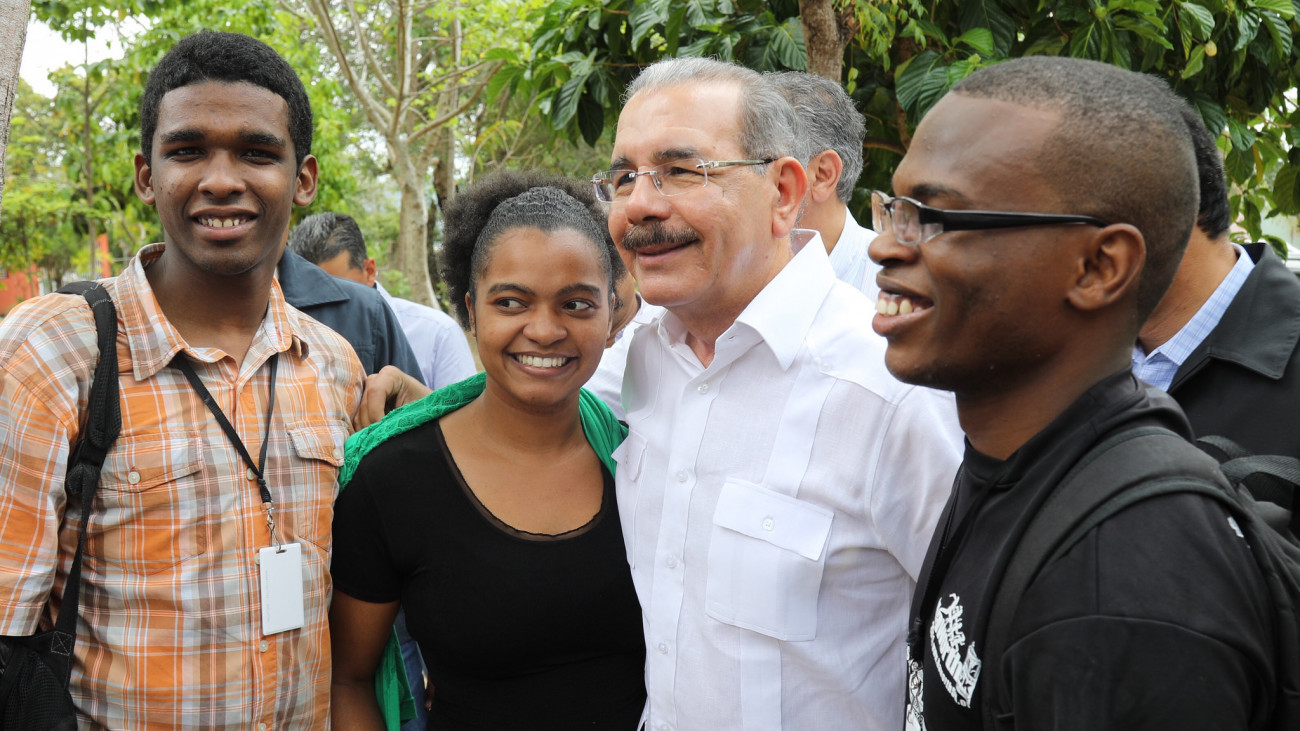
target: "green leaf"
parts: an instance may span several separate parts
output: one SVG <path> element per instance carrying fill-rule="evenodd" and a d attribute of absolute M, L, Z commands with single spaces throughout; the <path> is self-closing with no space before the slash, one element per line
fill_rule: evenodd
<path fill-rule="evenodd" d="M 1264 16 L 1264 25 L 1272 39 L 1275 52 L 1274 62 L 1279 63 L 1285 62 L 1290 56 L 1293 44 L 1292 34 L 1288 22 L 1278 15 L 1267 12 Z"/>
<path fill-rule="evenodd" d="M 992 31 L 986 28 L 972 28 L 955 39 L 955 44 L 964 44 L 969 46 L 981 54 L 986 56 L 990 56 L 994 54 L 994 41 Z"/>
<path fill-rule="evenodd" d="M 660 13 L 653 3 L 643 3 L 635 3 L 628 16 L 628 23 L 632 31 L 631 50 L 635 51 L 639 49 L 642 41 L 661 24 L 667 19 Z"/>
<path fill-rule="evenodd" d="M 578 127 L 583 138 L 588 145 L 594 146 L 599 140 L 604 130 L 605 118 L 605 107 L 594 99 L 593 95 L 588 94 L 582 96 L 577 114 Z"/>
<path fill-rule="evenodd" d="M 1284 18 L 1289 19 L 1296 16 L 1296 10 L 1291 0 L 1246 0 L 1245 4 L 1249 6 L 1273 12 Z"/>
<path fill-rule="evenodd" d="M 521 75 L 522 71 L 519 67 L 511 66 L 502 66 L 493 76 L 489 81 L 486 90 L 488 100 L 495 100 L 502 91 L 513 84 L 514 81 Z"/>
<path fill-rule="evenodd" d="M 1192 32 L 1198 40 L 1209 40 L 1215 28 L 1215 21 L 1212 11 L 1201 5 L 1191 2 L 1181 3 L 1178 9 L 1179 20 L 1183 25 L 1193 24 Z"/>
<path fill-rule="evenodd" d="M 1228 119 L 1228 133 L 1234 149 L 1243 150 L 1249 150 L 1255 145 L 1256 133 L 1246 125 L 1234 119 Z"/>
<path fill-rule="evenodd" d="M 562 85 L 552 106 L 551 123 L 556 129 L 563 129 L 575 116 L 587 78 L 583 76 L 575 76 Z"/>
<path fill-rule="evenodd" d="M 975 28 L 983 28 L 989 30 L 993 38 L 994 51 L 997 55 L 1009 56 L 1016 39 L 1016 26 L 1011 17 L 993 0 L 962 0 L 960 26 L 965 33 Z"/>
<path fill-rule="evenodd" d="M 1197 45 L 1192 51 L 1186 65 L 1180 75 L 1180 78 L 1185 79 L 1191 78 L 1201 71 L 1203 67 L 1205 58 L 1205 47 L 1202 45 Z"/>
<path fill-rule="evenodd" d="M 896 78 L 896 90 L 900 104 L 907 112 L 911 120 L 919 120 L 950 88 L 948 69 L 938 54 L 932 51 L 925 51 L 917 56 Z"/>
<path fill-rule="evenodd" d="M 1233 149 L 1225 156 L 1224 163 L 1226 172 L 1231 180 L 1239 184 L 1243 184 L 1253 178 L 1255 174 L 1255 161 L 1251 150 L 1241 150 Z"/>
<path fill-rule="evenodd" d="M 807 67 L 807 54 L 803 36 L 802 26 L 799 18 L 791 18 L 784 24 L 774 29 L 769 42 L 772 51 L 783 66 L 796 71 L 804 71 Z"/>
<path fill-rule="evenodd" d="M 1284 215 L 1295 215 L 1300 214 L 1300 190 L 1297 186 L 1297 182 L 1300 177 L 1300 168 L 1288 163 L 1276 175 L 1272 192 L 1273 206 L 1276 211 Z"/>

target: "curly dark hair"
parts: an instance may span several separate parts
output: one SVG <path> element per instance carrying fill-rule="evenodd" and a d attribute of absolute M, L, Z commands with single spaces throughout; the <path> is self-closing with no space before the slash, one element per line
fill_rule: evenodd
<path fill-rule="evenodd" d="M 300 168 L 304 159 L 311 154 L 313 127 L 312 112 L 304 85 L 292 68 L 278 53 L 261 41 L 242 34 L 203 30 L 180 40 L 149 73 L 140 106 L 141 150 L 147 163 L 151 164 L 152 143 L 157 124 L 160 103 L 166 93 L 175 89 L 208 81 L 231 83 L 247 83 L 264 88 L 283 98 L 288 106 L 288 122 L 296 163 Z"/>
<path fill-rule="evenodd" d="M 455 198 L 445 210 L 441 275 L 449 289 L 455 313 L 463 325 L 470 326 L 466 295 L 473 294 L 475 282 L 486 266 L 491 249 L 505 230 L 522 226 L 548 232 L 563 229 L 574 229 L 599 246 L 610 281 L 611 291 L 614 283 L 627 274 L 608 231 L 605 206 L 597 201 L 590 184 L 561 176 L 537 172 L 500 171 L 476 183 Z M 507 206 L 502 205 L 536 189 L 553 189 L 554 193 L 536 193 Z M 562 205 L 565 199 L 572 199 L 577 205 Z"/>

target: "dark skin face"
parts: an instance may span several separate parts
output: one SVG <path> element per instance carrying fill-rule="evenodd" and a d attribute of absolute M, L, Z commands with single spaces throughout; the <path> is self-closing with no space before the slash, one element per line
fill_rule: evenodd
<path fill-rule="evenodd" d="M 142 201 L 158 209 L 167 245 L 161 257 L 145 270 L 163 312 L 192 347 L 217 347 L 240 362 L 265 312 L 276 265 L 280 259 L 293 205 L 308 205 L 316 196 L 316 159 L 308 155 L 298 166 L 289 132 L 288 106 L 283 98 L 262 87 L 244 83 L 203 82 L 174 89 L 162 97 L 149 163 L 141 153 L 135 156 L 135 190 Z"/>
<path fill-rule="evenodd" d="M 1003 458 L 1049 422 L 1090 385 L 1128 364 L 1122 321 L 1132 304 L 1145 249 L 1139 233 L 1126 223 L 1109 226 L 1076 225 L 945 232 L 915 248 L 897 243 L 891 231 L 882 231 L 870 246 L 870 256 L 884 267 L 878 278 L 882 301 L 898 303 L 907 314 L 877 314 L 872 326 L 889 341 L 885 363 L 899 380 L 956 392 L 962 427 L 978 450 Z M 1082 214 L 1056 199 L 1035 160 L 1060 119 L 1056 113 L 1005 102 L 948 94 L 924 119 L 894 177 L 894 192 L 935 208 Z"/>
<path fill-rule="evenodd" d="M 239 277 L 254 271 L 268 278 L 278 261 L 293 205 L 308 205 L 315 197 L 317 166 L 311 155 L 298 167 L 289 133 L 287 102 L 272 91 L 246 83 L 204 82 L 174 89 L 162 97 L 149 164 L 141 153 L 136 156 L 135 190 L 145 203 L 156 207 L 163 225 L 168 270 L 192 279 Z"/>

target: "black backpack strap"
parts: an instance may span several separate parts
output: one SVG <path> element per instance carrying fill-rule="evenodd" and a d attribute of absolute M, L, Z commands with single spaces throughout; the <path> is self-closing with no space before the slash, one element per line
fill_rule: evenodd
<path fill-rule="evenodd" d="M 1257 501 L 1265 504 L 1257 506 L 1258 512 L 1268 525 L 1294 544 L 1300 536 L 1300 512 L 1294 496 L 1300 481 L 1300 460 L 1290 456 L 1272 455 L 1255 455 L 1226 437 L 1212 435 L 1199 438 L 1196 443 L 1203 451 L 1217 459 L 1224 474 L 1231 485 L 1243 487 Z"/>
<path fill-rule="evenodd" d="M 82 513 L 77 547 L 65 586 L 58 618 L 55 624 L 51 647 L 54 656 L 49 659 L 60 664 L 54 668 L 58 678 L 66 684 L 70 672 L 78 612 L 82 560 L 89 518 L 103 463 L 121 428 L 116 341 L 117 337 L 117 319 L 115 307 L 106 290 L 97 282 L 77 282 L 61 288 L 58 292 L 83 295 L 90 306 L 95 319 L 99 355 L 90 389 L 87 421 L 69 459 L 65 488 L 69 497 L 80 497 Z"/>
<path fill-rule="evenodd" d="M 1001 661 L 1008 644 L 1011 625 L 1021 597 L 1043 568 L 1068 550 L 1100 522 L 1138 501 L 1165 491 L 1145 492 L 1147 485 L 1165 476 L 1177 476 L 1169 492 L 1190 492 L 1188 477 L 1203 476 L 1212 483 L 1217 473 L 1213 460 L 1194 448 L 1187 440 L 1166 428 L 1142 426 L 1110 436 L 1086 452 L 1067 473 L 1033 519 L 1011 557 L 992 602 L 984 637 L 984 671 L 981 675 L 984 728 L 994 729 L 996 715 L 1010 709 L 1010 698 L 1000 681 Z"/>

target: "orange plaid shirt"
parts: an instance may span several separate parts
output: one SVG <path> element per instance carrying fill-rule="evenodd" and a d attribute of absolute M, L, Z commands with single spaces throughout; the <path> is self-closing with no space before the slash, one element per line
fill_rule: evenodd
<path fill-rule="evenodd" d="M 145 247 L 122 275 L 105 281 L 118 309 L 122 432 L 107 458 L 91 514 L 71 688 L 84 726 L 132 729 L 177 728 L 320 729 L 328 725 L 330 662 L 327 622 L 332 506 L 351 413 L 357 406 L 364 372 L 350 346 L 338 335 L 289 306 L 274 283 L 267 313 L 241 366 L 218 349 L 190 348 L 161 313 L 143 270 L 162 253 L 162 243 Z M 23 303 L 0 323 L 0 634 L 25 634 L 52 625 L 76 543 L 81 505 L 66 502 L 63 485 L 70 448 L 85 417 L 96 350 L 93 317 L 80 296 L 49 295 Z M 302 545 L 306 624 L 302 629 L 262 636 L 257 554 L 270 540 L 257 484 L 222 430 L 171 360 L 185 354 L 256 460 L 265 428 L 270 355 L 280 354 L 265 471 L 275 505 L 279 538 Z"/>

